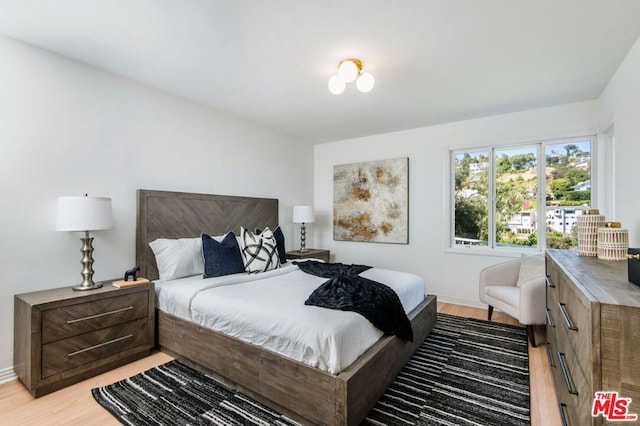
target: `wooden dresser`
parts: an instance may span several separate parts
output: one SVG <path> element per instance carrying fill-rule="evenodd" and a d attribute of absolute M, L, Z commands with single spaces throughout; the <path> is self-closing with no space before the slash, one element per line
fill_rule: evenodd
<path fill-rule="evenodd" d="M 34 396 L 38 397 L 147 355 L 155 344 L 155 299 L 153 283 L 149 283 L 122 289 L 112 286 L 108 280 L 101 289 L 85 291 L 73 291 L 71 287 L 15 295 L 14 303 L 14 369 L 20 380 Z"/>
<path fill-rule="evenodd" d="M 640 414 L 640 288 L 627 280 L 627 262 L 601 261 L 594 257 L 579 256 L 576 251 L 560 250 L 546 250 L 547 297 L 547 346 L 549 362 L 553 376 L 562 422 L 566 425 L 593 425 L 608 424 L 601 415 L 592 418 L 592 405 L 596 391 L 617 391 L 621 398 L 632 398 L 630 413 Z"/>

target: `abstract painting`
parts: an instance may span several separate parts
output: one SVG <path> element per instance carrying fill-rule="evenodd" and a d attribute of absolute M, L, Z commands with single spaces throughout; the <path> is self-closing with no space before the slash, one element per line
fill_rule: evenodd
<path fill-rule="evenodd" d="M 352 241 L 408 244 L 408 158 L 401 158 L 341 165 L 334 165 L 334 196 L 333 225 L 334 241 Z"/>

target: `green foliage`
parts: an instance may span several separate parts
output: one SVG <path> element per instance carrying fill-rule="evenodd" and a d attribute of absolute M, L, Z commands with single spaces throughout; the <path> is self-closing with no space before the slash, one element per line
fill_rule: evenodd
<path fill-rule="evenodd" d="M 582 202 L 591 200 L 591 191 L 585 190 L 581 191 L 573 191 L 566 193 L 564 198 L 569 201 L 582 201 Z"/>
<path fill-rule="evenodd" d="M 590 173 L 588 170 L 580 168 L 571 168 L 565 171 L 566 178 L 567 178 L 572 186 L 576 185 L 581 182 L 585 181 L 590 180 Z"/>
<path fill-rule="evenodd" d="M 484 240 L 488 239 L 486 230 L 488 214 L 486 200 L 483 202 L 480 197 L 464 197 L 456 196 L 455 203 L 455 235 L 458 237 Z"/>
<path fill-rule="evenodd" d="M 454 232 L 457 237 L 486 240 L 488 236 L 488 205 L 487 201 L 488 187 L 488 174 L 486 170 L 482 172 L 471 175 L 470 170 L 470 164 L 479 163 L 482 161 L 486 162 L 486 157 L 482 156 L 475 158 L 466 153 L 461 160 L 456 163 L 456 170 L 455 181 L 456 185 L 455 210 L 455 221 Z M 463 196 L 462 191 L 467 193 Z"/>
<path fill-rule="evenodd" d="M 579 183 L 590 179 L 590 168 L 578 168 L 574 167 L 575 163 L 570 162 L 568 157 L 555 157 L 547 156 L 546 158 L 547 166 L 554 167 L 554 169 L 551 173 L 551 179 L 559 179 L 564 178 L 569 180 L 569 186 L 573 186 Z"/>
<path fill-rule="evenodd" d="M 511 168 L 516 171 L 528 169 L 536 164 L 536 156 L 532 153 L 526 153 L 524 154 L 517 154 L 510 157 Z"/>
<path fill-rule="evenodd" d="M 565 145 L 564 148 L 566 152 L 567 157 L 568 157 L 576 153 L 580 152 L 580 149 L 574 144 L 567 144 L 569 145 Z"/>
<path fill-rule="evenodd" d="M 568 249 L 577 247 L 577 241 L 575 237 L 569 234 L 564 234 L 560 232 L 556 231 L 548 231 L 546 234 L 547 244 L 547 248 Z"/>
<path fill-rule="evenodd" d="M 505 240 L 504 234 L 507 229 L 507 223 L 513 216 L 525 209 L 525 203 L 528 202 L 527 208 L 531 208 L 532 200 L 535 201 L 536 187 L 536 178 L 525 181 L 520 175 L 516 179 L 511 179 L 505 182 L 499 179 L 496 183 L 496 222 L 495 224 L 497 241 L 502 243 L 521 244 L 520 241 L 513 242 Z"/>
<path fill-rule="evenodd" d="M 528 238 L 524 239 L 519 237 L 518 234 L 512 231 L 506 231 L 501 234 L 498 242 L 501 244 L 513 245 L 528 246 L 537 246 L 537 238 L 533 232 L 533 234 L 529 234 Z"/>
<path fill-rule="evenodd" d="M 561 206 L 589 206 L 591 202 L 585 202 L 590 200 L 582 201 L 581 201 L 561 200 L 560 202 L 556 203 L 554 203 L 554 205 Z"/>
<path fill-rule="evenodd" d="M 467 153 L 465 153 L 462 160 L 456 163 L 455 186 L 456 190 L 462 189 L 462 185 L 468 178 L 470 173 L 469 170 L 469 164 L 471 163 L 472 157 Z"/>
<path fill-rule="evenodd" d="M 563 199 L 566 193 L 572 190 L 571 187 L 571 182 L 566 178 L 557 178 L 549 181 L 549 187 L 552 193 L 554 198 L 558 200 Z"/>
<path fill-rule="evenodd" d="M 510 157 L 505 154 L 503 154 L 503 155 L 497 158 L 496 161 L 496 169 L 498 174 L 503 174 L 508 172 L 511 170 L 512 166 L 511 167 Z"/>

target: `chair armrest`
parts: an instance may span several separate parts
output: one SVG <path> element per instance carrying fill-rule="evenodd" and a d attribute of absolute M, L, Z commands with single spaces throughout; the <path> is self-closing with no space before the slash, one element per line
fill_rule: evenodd
<path fill-rule="evenodd" d="M 520 259 L 517 259 L 490 266 L 483 269 L 480 274 L 479 283 L 479 290 L 480 300 L 484 303 L 484 289 L 488 286 L 515 286 L 516 284 L 520 268 Z"/>
<path fill-rule="evenodd" d="M 524 325 L 546 324 L 546 319 L 545 313 L 546 305 L 546 284 L 545 277 L 541 277 L 523 283 L 520 288 L 520 316 L 519 321 Z"/>

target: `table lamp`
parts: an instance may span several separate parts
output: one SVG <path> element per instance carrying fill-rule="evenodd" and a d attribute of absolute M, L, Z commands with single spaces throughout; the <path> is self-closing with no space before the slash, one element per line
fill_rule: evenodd
<path fill-rule="evenodd" d="M 83 266 L 81 274 L 83 278 L 82 284 L 72 288 L 74 290 L 90 290 L 102 287 L 102 284 L 98 284 L 94 282 L 92 277 L 94 272 L 92 266 L 94 261 L 92 257 L 93 249 L 92 245 L 93 237 L 90 237 L 89 231 L 103 230 L 112 228 L 112 220 L 111 199 L 102 197 L 90 197 L 86 194 L 83 196 L 77 196 L 59 197 L 57 204 L 57 212 L 56 231 L 84 232 L 84 237 L 81 238 L 82 246 L 81 248 L 82 258 L 81 262 Z"/>
<path fill-rule="evenodd" d="M 301 245 L 300 252 L 306 252 L 310 251 L 305 247 L 306 234 L 305 223 L 313 223 L 315 219 L 314 211 L 312 207 L 307 205 L 301 205 L 299 206 L 294 206 L 293 211 L 293 223 L 301 223 Z"/>

